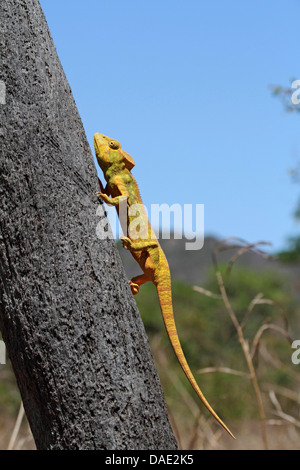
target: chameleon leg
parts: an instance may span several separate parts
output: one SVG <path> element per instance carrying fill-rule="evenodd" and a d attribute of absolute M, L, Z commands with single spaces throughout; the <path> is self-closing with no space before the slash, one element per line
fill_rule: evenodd
<path fill-rule="evenodd" d="M 150 248 L 159 246 L 157 240 L 134 241 L 127 237 L 121 236 L 123 237 L 120 237 L 124 248 L 130 251 L 136 251 Z"/>
<path fill-rule="evenodd" d="M 101 192 L 97 192 L 98 197 L 99 197 L 105 202 L 109 205 L 116 206 L 120 205 L 119 204 L 119 197 L 111 198 L 106 194 Z"/>
<path fill-rule="evenodd" d="M 123 202 L 121 201 L 127 201 L 127 197 L 125 196 L 119 196 L 112 198 L 110 197 L 106 194 L 101 192 L 97 192 L 98 197 L 99 197 L 105 202 L 109 205 L 117 207 Z"/>
<path fill-rule="evenodd" d="M 102 193 L 106 193 L 105 189 L 100 179 L 98 177 L 98 181 L 100 188 L 100 192 Z"/>
<path fill-rule="evenodd" d="M 108 187 L 108 183 L 104 189 L 104 187 L 100 179 L 99 178 L 98 176 L 98 181 L 100 189 L 100 192 L 103 194 L 105 194 L 109 196 L 110 195 Z"/>
<path fill-rule="evenodd" d="M 146 282 L 150 281 L 150 279 L 144 274 L 140 275 L 139 275 L 133 278 L 129 282 L 131 289 L 133 295 L 136 295 L 139 291 L 139 287 Z"/>

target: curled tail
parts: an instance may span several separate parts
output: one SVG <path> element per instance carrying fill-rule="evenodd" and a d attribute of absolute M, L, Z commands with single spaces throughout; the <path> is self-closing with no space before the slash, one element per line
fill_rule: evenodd
<path fill-rule="evenodd" d="M 179 339 L 176 328 L 172 304 L 171 284 L 170 279 L 166 278 L 166 279 L 159 281 L 156 285 L 163 318 L 168 335 L 173 348 L 179 362 L 188 379 L 201 401 L 214 417 L 221 426 L 235 439 L 235 437 L 215 412 L 206 399 L 198 385 L 190 369 L 183 352 Z"/>

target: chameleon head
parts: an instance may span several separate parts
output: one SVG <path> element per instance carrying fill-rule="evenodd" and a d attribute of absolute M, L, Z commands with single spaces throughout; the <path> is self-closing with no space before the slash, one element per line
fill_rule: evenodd
<path fill-rule="evenodd" d="M 118 165 L 123 163 L 129 171 L 133 168 L 135 164 L 133 159 L 128 153 L 121 149 L 121 144 L 116 140 L 99 133 L 94 134 L 94 143 L 95 151 L 98 163 L 102 170 L 105 172 L 110 166 L 115 164 Z"/>

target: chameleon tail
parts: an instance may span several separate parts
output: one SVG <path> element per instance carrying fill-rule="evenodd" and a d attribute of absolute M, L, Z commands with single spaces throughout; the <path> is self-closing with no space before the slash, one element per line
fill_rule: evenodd
<path fill-rule="evenodd" d="M 219 417 L 210 405 L 203 394 L 198 385 L 190 369 L 185 357 L 181 346 L 176 328 L 172 304 L 171 283 L 169 278 L 161 280 L 156 284 L 160 305 L 165 326 L 171 343 L 177 358 L 188 379 L 201 401 L 214 417 L 221 426 L 235 439 L 235 437 Z"/>

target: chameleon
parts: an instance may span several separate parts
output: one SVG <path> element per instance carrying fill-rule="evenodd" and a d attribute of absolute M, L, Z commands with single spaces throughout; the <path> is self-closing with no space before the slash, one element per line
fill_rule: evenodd
<path fill-rule="evenodd" d="M 132 278 L 129 282 L 133 295 L 138 294 L 140 286 L 147 282 L 153 282 L 156 287 L 163 319 L 168 336 L 176 356 L 191 385 L 202 402 L 221 426 L 235 439 L 232 433 L 213 409 L 199 387 L 188 364 L 182 349 L 176 327 L 173 310 L 170 271 L 167 259 L 150 224 L 145 210 L 137 183 L 131 171 L 135 165 L 133 158 L 121 148 L 120 142 L 103 134 L 95 133 L 94 138 L 94 145 L 97 162 L 101 169 L 107 183 L 105 188 L 98 177 L 100 191 L 96 195 L 108 205 L 115 206 L 118 213 L 123 233 L 128 236 L 120 236 L 124 248 L 130 251 L 144 273 Z M 136 232 L 130 234 L 130 227 L 138 217 L 140 236 L 136 236 Z M 132 208 L 138 208 L 138 211 L 133 211 Z"/>

